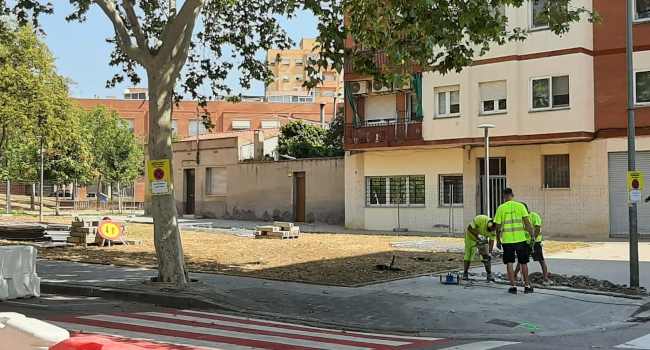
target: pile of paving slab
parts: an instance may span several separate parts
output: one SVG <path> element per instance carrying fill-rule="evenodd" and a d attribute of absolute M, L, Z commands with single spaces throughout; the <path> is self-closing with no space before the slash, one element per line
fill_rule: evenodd
<path fill-rule="evenodd" d="M 41 281 L 36 272 L 37 250 L 31 246 L 0 246 L 0 300 L 34 297 L 40 297 L 40 283 Z"/>

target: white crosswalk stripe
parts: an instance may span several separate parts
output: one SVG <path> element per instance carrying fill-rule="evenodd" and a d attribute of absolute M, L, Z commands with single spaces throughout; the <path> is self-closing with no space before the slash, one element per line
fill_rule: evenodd
<path fill-rule="evenodd" d="M 649 334 L 642 337 L 626 342 L 626 343 L 615 346 L 615 348 L 634 349 L 650 349 L 650 334 Z"/>
<path fill-rule="evenodd" d="M 80 336 L 91 334 L 106 336 L 123 341 L 144 342 L 158 346 L 162 349 L 177 350 L 391 350 L 430 349 L 487 350 L 518 343 L 490 341 L 462 344 L 450 339 L 400 336 L 341 331 L 226 315 L 222 314 L 184 310 L 159 310 L 147 312 L 91 315 L 71 317 L 61 317 L 50 321 Z M 455 342 L 461 345 L 450 346 Z"/>

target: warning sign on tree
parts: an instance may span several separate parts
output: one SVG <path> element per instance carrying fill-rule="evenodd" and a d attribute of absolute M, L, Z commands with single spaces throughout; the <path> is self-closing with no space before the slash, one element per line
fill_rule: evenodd
<path fill-rule="evenodd" d="M 148 163 L 148 175 L 149 191 L 150 195 L 166 195 L 171 194 L 170 168 L 168 159 L 164 159 L 160 160 L 150 160 Z"/>

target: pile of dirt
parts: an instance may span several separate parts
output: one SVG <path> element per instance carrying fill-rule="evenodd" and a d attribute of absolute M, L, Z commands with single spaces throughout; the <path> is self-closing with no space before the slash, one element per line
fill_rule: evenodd
<path fill-rule="evenodd" d="M 648 295 L 647 291 L 644 287 L 636 288 L 631 288 L 626 285 L 615 284 L 606 280 L 598 280 L 584 275 L 572 276 L 561 275 L 549 273 L 549 280 L 553 281 L 555 286 L 563 286 L 572 288 L 596 291 L 609 292 L 630 295 Z M 543 276 L 539 271 L 534 273 L 530 274 L 531 284 L 542 284 Z"/>

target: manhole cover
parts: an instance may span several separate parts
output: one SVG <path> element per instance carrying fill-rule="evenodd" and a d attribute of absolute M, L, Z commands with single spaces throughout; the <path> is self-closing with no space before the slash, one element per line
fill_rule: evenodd
<path fill-rule="evenodd" d="M 521 324 L 515 322 L 499 319 L 494 319 L 484 322 L 486 323 L 513 328 L 517 327 Z"/>

